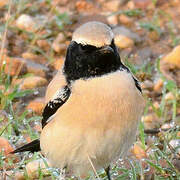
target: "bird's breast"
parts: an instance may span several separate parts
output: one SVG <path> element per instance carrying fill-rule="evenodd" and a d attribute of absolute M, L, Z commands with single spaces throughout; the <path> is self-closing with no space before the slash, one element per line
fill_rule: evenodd
<path fill-rule="evenodd" d="M 123 155 L 132 143 L 136 133 L 137 127 L 143 108 L 143 99 L 141 93 L 137 89 L 131 76 L 131 74 L 124 71 L 119 71 L 100 77 L 84 80 L 76 80 L 72 86 L 72 93 L 68 100 L 56 113 L 53 119 L 43 130 L 41 136 L 41 147 L 46 154 L 49 154 L 50 159 L 57 164 L 56 160 L 57 158 L 61 159 L 61 163 L 71 164 L 72 162 L 77 165 L 87 163 L 87 152 L 92 159 L 95 158 L 94 164 L 98 166 L 105 165 L 110 162 L 119 155 Z M 51 144 L 53 140 L 55 144 Z"/>
<path fill-rule="evenodd" d="M 76 80 L 72 86 L 72 94 L 65 105 L 58 110 L 57 114 L 60 118 L 56 121 L 62 121 L 68 125 L 78 126 L 78 128 L 98 128 L 102 127 L 107 128 L 115 128 L 118 126 L 122 126 L 122 124 L 132 123 L 138 119 L 142 111 L 143 101 L 142 95 L 136 87 L 134 81 L 131 76 L 131 74 L 124 71 L 117 71 L 117 72 L 102 76 L 86 80 Z"/>

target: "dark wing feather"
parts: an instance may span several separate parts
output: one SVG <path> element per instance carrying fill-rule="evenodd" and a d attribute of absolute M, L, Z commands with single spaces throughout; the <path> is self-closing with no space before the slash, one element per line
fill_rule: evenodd
<path fill-rule="evenodd" d="M 29 151 L 33 153 L 36 152 L 40 151 L 40 141 L 41 140 L 37 139 L 33 141 L 27 144 L 26 144 L 23 146 L 19 148 L 18 148 L 10 153 L 13 153 L 11 154 L 15 153 Z"/>
<path fill-rule="evenodd" d="M 142 93 L 142 90 L 138 80 L 133 76 L 134 81 L 137 89 Z"/>
<path fill-rule="evenodd" d="M 66 102 L 69 97 L 71 93 L 71 92 L 70 88 L 66 85 L 63 89 L 60 90 L 54 99 L 49 101 L 45 107 L 42 115 L 43 115 L 42 123 L 42 127 L 43 129 L 48 122 L 48 119 L 54 114 L 55 114 L 58 109 L 59 108 Z"/>
<path fill-rule="evenodd" d="M 131 72 L 129 68 L 123 64 L 122 64 L 120 68 L 120 71 L 125 70 L 129 73 L 131 73 L 131 75 L 134 81 L 136 87 L 142 94 L 142 90 L 139 82 L 134 76 Z"/>
<path fill-rule="evenodd" d="M 71 92 L 70 88 L 66 85 L 65 87 L 60 89 L 60 90 L 57 94 L 54 99 L 49 101 L 45 107 L 42 116 L 43 116 L 42 123 L 42 127 L 43 129 L 48 122 L 48 119 L 54 114 L 55 114 L 58 109 L 59 108 L 66 102 L 69 97 L 71 93 Z M 29 151 L 33 153 L 39 151 L 40 151 L 40 141 L 41 140 L 37 139 L 19 148 L 10 153 L 15 153 Z"/>

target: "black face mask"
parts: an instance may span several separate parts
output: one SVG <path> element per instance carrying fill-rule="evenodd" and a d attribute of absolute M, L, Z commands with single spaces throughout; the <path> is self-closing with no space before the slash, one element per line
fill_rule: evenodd
<path fill-rule="evenodd" d="M 98 48 L 94 46 L 77 44 L 75 41 L 72 41 L 69 46 L 67 51 L 66 58 L 64 66 L 64 73 L 67 79 L 67 81 L 76 80 L 81 78 L 86 79 L 91 77 L 100 76 L 118 70 L 121 66 L 127 68 L 121 63 L 119 54 L 118 53 L 117 49 L 114 43 L 114 41 L 112 41 L 111 45 Z"/>

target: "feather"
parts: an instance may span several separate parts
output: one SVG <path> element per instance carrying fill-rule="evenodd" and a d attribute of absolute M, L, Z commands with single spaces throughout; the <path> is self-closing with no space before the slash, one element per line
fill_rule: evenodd
<path fill-rule="evenodd" d="M 55 114 L 58 108 L 59 108 L 66 102 L 70 95 L 70 90 L 68 86 L 63 87 L 65 88 L 60 89 L 56 95 L 55 96 L 53 100 L 49 101 L 45 108 L 44 109 L 42 116 L 43 116 L 42 123 L 42 127 L 43 129 L 48 122 L 50 122 L 47 120 L 51 118 L 50 117 Z M 40 141 L 41 140 L 37 139 L 33 141 L 19 148 L 18 148 L 12 152 L 11 152 L 12 154 L 15 153 L 29 151 L 33 153 L 41 150 L 40 147 Z"/>
<path fill-rule="evenodd" d="M 32 153 L 40 151 L 40 140 L 38 139 L 35 140 L 29 143 L 24 145 L 24 146 L 21 147 L 16 149 L 17 150 L 12 151 L 11 154 L 14 154 L 15 153 L 28 151 L 32 152 Z"/>
<path fill-rule="evenodd" d="M 42 124 L 42 128 L 46 127 L 44 126 L 50 121 L 48 121 L 52 115 L 54 115 L 58 109 L 59 108 L 66 102 L 69 97 L 71 92 L 69 87 L 66 85 L 64 88 L 60 89 L 53 99 L 54 100 L 50 100 L 45 107 L 42 116 L 43 114 Z"/>

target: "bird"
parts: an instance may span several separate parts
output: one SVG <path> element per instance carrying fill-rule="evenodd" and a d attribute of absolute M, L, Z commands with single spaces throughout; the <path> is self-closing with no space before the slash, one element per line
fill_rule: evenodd
<path fill-rule="evenodd" d="M 42 114 L 42 131 L 39 138 L 13 151 L 15 153 L 27 151 L 34 152 L 41 150 L 44 155 L 49 161 L 52 166 L 69 171 L 78 177 L 86 177 L 90 171 L 97 170 L 104 168 L 107 174 L 108 180 L 111 180 L 110 165 L 119 158 L 125 156 L 135 140 L 139 122 L 143 113 L 144 101 L 142 90 L 139 82 L 128 68 L 122 62 L 117 48 L 114 41 L 114 36 L 111 27 L 101 22 L 95 21 L 90 21 L 80 26 L 72 33 L 72 39 L 67 49 L 65 60 L 63 65 L 48 86 L 45 97 L 46 105 Z"/>

